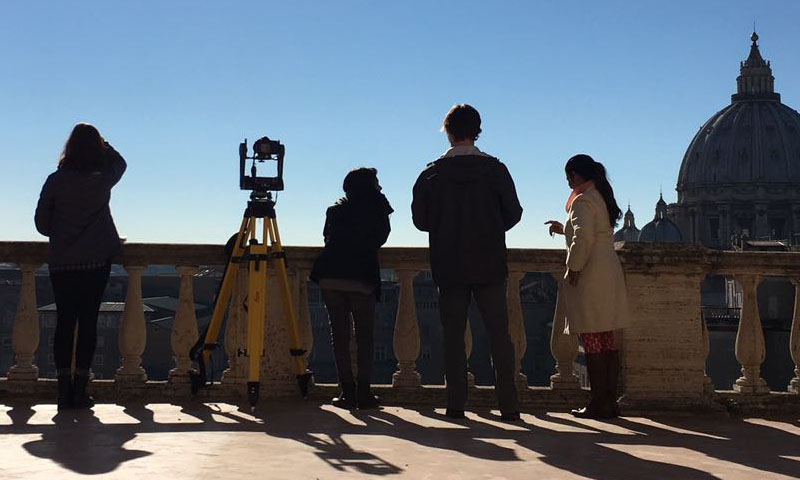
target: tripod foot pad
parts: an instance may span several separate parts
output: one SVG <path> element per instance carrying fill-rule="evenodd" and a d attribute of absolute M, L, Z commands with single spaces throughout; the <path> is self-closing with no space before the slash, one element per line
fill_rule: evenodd
<path fill-rule="evenodd" d="M 312 378 L 312 373 L 307 371 L 306 373 L 297 375 L 297 380 L 301 395 L 304 399 L 308 399 L 309 385 Z"/>
<path fill-rule="evenodd" d="M 251 407 L 254 408 L 259 399 L 259 395 L 260 383 L 258 382 L 247 382 L 247 393 L 248 401 Z"/>

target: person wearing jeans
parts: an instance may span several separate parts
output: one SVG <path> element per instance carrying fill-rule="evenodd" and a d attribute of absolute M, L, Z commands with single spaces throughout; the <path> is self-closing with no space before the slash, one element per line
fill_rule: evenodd
<path fill-rule="evenodd" d="M 96 345 L 96 328 L 99 308 L 110 273 L 111 258 L 121 253 L 121 244 L 109 207 L 111 189 L 119 181 L 126 169 L 126 162 L 118 152 L 106 142 L 94 126 L 80 122 L 73 129 L 66 143 L 56 171 L 49 175 L 42 188 L 35 214 L 35 224 L 38 231 L 49 238 L 48 264 L 57 310 L 57 321 L 54 339 L 54 354 L 58 377 L 58 408 L 88 408 L 94 405 L 93 399 L 87 392 L 89 373 Z M 74 376 L 71 370 L 76 324 L 78 329 Z"/>

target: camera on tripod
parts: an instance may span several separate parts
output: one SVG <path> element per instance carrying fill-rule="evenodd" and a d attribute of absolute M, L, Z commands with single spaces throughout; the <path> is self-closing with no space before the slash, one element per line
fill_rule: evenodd
<path fill-rule="evenodd" d="M 284 189 L 283 176 L 283 165 L 285 149 L 283 144 L 276 140 L 271 140 L 265 136 L 255 141 L 253 145 L 253 155 L 248 157 L 247 139 L 242 142 L 239 147 L 240 169 L 240 189 L 266 193 L 272 191 L 280 191 Z M 257 164 L 262 163 L 268 161 L 277 161 L 277 175 L 273 176 L 259 176 L 257 170 Z M 247 160 L 252 160 L 249 176 L 245 174 L 245 164 Z"/>

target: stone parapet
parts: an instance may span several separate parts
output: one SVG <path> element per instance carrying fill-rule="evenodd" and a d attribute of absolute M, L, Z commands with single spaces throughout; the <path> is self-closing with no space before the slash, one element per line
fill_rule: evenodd
<path fill-rule="evenodd" d="M 632 325 L 619 333 L 623 367 L 621 381 L 624 407 L 636 410 L 661 409 L 673 410 L 702 409 L 717 411 L 727 405 L 800 407 L 799 378 L 790 382 L 790 393 L 768 394 L 760 377 L 764 341 L 755 303 L 755 287 L 762 276 L 783 276 L 800 280 L 800 253 L 710 251 L 698 245 L 633 243 L 617 245 L 626 278 Z M 191 302 L 193 274 L 199 265 L 224 265 L 226 258 L 223 245 L 125 244 L 122 256 L 114 261 L 125 266 L 132 282 L 119 332 L 120 355 L 124 358 L 116 381 L 95 381 L 92 386 L 99 399 L 147 398 L 155 402 L 189 397 L 185 376 L 191 367 L 185 351 L 198 329 Z M 400 290 L 400 300 L 396 316 L 394 344 L 398 365 L 393 384 L 375 388 L 385 401 L 401 404 L 444 404 L 442 386 L 421 385 L 416 365 L 420 351 L 420 335 L 414 299 L 413 277 L 429 268 L 427 248 L 382 248 L 379 259 L 383 268 L 394 269 Z M 737 343 L 737 357 L 743 372 L 735 392 L 714 392 L 704 371 L 709 339 L 700 310 L 700 283 L 707 274 L 732 275 L 746 286 Z M 33 361 L 38 346 L 38 325 L 34 314 L 36 305 L 33 271 L 45 261 L 48 244 L 41 242 L 0 242 L 0 262 L 20 264 L 23 272 L 19 308 L 14 319 L 14 351 L 16 363 L 0 383 L 0 394 L 51 398 L 56 383 L 38 379 L 38 370 Z M 146 340 L 142 330 L 140 277 L 146 265 L 176 265 L 181 276 L 180 306 L 171 340 L 177 364 L 169 382 L 148 382 L 140 363 Z M 587 391 L 579 387 L 573 361 L 580 353 L 575 338 L 563 334 L 563 305 L 557 307 L 550 347 L 558 368 L 549 388 L 525 388 L 525 377 L 519 374 L 521 406 L 531 409 L 567 410 L 585 401 Z M 262 396 L 291 397 L 296 394 L 295 372 L 289 355 L 286 315 L 280 301 L 268 304 L 264 332 L 264 357 L 261 363 Z M 285 247 L 292 305 L 297 314 L 301 341 L 307 351 L 313 349 L 305 280 L 321 247 Z M 561 280 L 564 272 L 564 250 L 508 249 L 512 285 L 516 285 L 526 272 L 546 272 Z M 244 399 L 247 363 L 234 358 L 221 382 L 199 392 L 201 400 Z M 224 349 L 234 356 L 244 345 L 246 313 L 239 306 L 247 280 L 245 273 L 237 280 L 233 295 L 238 300 L 230 306 Z M 517 291 L 509 293 L 509 312 L 517 368 L 527 347 Z M 470 388 L 471 405 L 495 405 L 492 388 Z M 790 347 L 797 370 L 800 337 L 796 307 Z M 314 385 L 311 398 L 333 396 L 335 386 Z M 268 289 L 277 288 L 275 276 L 268 276 Z"/>

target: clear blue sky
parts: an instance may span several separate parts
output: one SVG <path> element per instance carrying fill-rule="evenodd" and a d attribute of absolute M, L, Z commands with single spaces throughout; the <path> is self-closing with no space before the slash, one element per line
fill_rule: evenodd
<path fill-rule="evenodd" d="M 514 177 L 524 210 L 522 222 L 508 234 L 509 246 L 562 248 L 562 241 L 548 237 L 542 221 L 563 218 L 567 192 L 562 169 L 566 158 L 581 151 L 606 164 L 620 205 L 631 203 L 640 227 L 651 219 L 661 186 L 668 202 L 675 201 L 675 180 L 685 148 L 702 123 L 731 100 L 740 61 L 746 59 L 755 20 L 763 56 L 772 62 L 776 88 L 788 106 L 800 107 L 800 1 L 546 1 L 383 2 L 366 0 L 313 2 L 35 1 L 0 3 L 0 177 L 4 201 L 0 211 L 0 240 L 46 240 L 35 232 L 32 217 L 42 182 L 51 173 L 71 127 L 78 121 L 91 121 L 126 158 L 130 168 L 113 192 L 112 209 L 119 231 L 132 242 L 223 243 L 238 227 L 248 194 L 238 189 L 238 142 L 267 135 L 286 144 L 286 190 L 278 196 L 278 217 L 284 244 L 320 245 L 325 208 L 341 195 L 341 180 L 350 167 L 374 165 L 394 209 L 389 246 L 426 245 L 426 236 L 412 228 L 409 209 L 411 187 L 421 169 L 445 150 L 447 141 L 438 126 L 451 104 L 467 102 L 481 110 L 484 132 L 477 145 L 505 162 Z"/>

